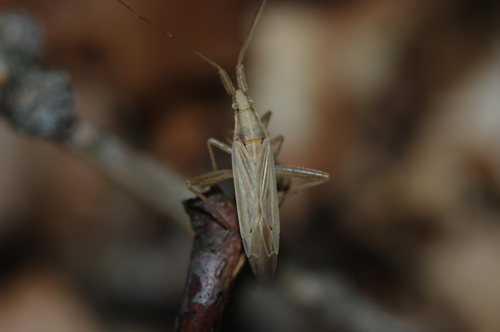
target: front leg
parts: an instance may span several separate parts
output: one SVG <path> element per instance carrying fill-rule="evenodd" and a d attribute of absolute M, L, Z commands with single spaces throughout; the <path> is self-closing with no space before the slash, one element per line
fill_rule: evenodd
<path fill-rule="evenodd" d="M 212 146 L 214 146 L 227 153 L 230 154 L 232 153 L 232 148 L 228 145 L 223 142 L 218 140 L 214 138 L 209 138 L 207 142 L 207 148 L 208 146 L 209 153 L 214 171 L 218 169 Z"/>
<path fill-rule="evenodd" d="M 271 140 L 271 145 L 273 146 L 277 143 L 278 145 L 274 153 L 275 160 L 276 160 L 279 154 L 284 140 L 284 136 L 283 135 L 279 135 Z"/>
<path fill-rule="evenodd" d="M 224 129 L 222 133 L 223 136 L 225 141 L 231 146 L 233 143 L 234 130 L 230 129 Z"/>
<path fill-rule="evenodd" d="M 268 124 L 269 123 L 272 113 L 273 112 L 269 110 L 260 117 L 260 119 L 262 123 L 265 127 L 267 130 Z"/>
<path fill-rule="evenodd" d="M 193 185 L 198 185 L 202 186 L 215 184 L 219 182 L 233 177 L 233 174 L 232 170 L 218 170 L 211 172 L 200 175 L 186 181 L 186 185 L 188 189 L 192 192 L 204 202 L 216 216 L 218 223 L 226 229 L 226 232 L 223 237 L 221 241 L 214 249 L 218 247 L 222 244 L 229 234 L 231 227 L 229 224 L 222 216 L 213 205 L 202 192 L 194 188 Z"/>
<path fill-rule="evenodd" d="M 328 173 L 322 171 L 306 168 L 300 167 L 288 166 L 277 164 L 275 167 L 275 171 L 276 175 L 292 177 L 301 178 L 312 181 L 295 188 L 285 194 L 279 198 L 280 204 L 285 198 L 295 194 L 305 189 L 313 187 L 327 182 L 330 177 Z"/>
<path fill-rule="evenodd" d="M 277 142 L 279 144 L 274 153 L 275 158 L 276 157 L 278 156 L 281 149 L 282 143 L 283 145 L 284 138 L 281 134 L 271 140 L 271 144 L 274 146 Z M 260 117 L 260 119 L 262 123 L 265 127 L 267 129 L 272 113 L 270 110 L 269 110 Z"/>

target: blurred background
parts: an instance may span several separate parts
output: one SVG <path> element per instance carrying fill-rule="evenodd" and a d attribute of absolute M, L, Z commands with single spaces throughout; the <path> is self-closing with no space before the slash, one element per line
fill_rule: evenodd
<path fill-rule="evenodd" d="M 259 114 L 273 110 L 269 133 L 286 136 L 279 162 L 330 172 L 330 182 L 287 199 L 281 209 L 281 248 L 275 280 L 269 284 L 258 284 L 248 267 L 243 270 L 232 293 L 221 331 L 415 331 L 500 332 L 500 38 L 500 2 L 493 0 L 374 0 L 268 1 L 245 61 L 249 90 Z M 166 218 L 116 188 L 92 168 L 54 142 L 21 136 L 4 121 L 0 122 L 0 331 L 29 331 L 74 332 L 114 331 L 141 332 L 171 331 L 179 307 L 189 259 L 191 238 Z M 215 69 L 138 19 L 114 0 L 2 0 L 1 11 L 14 10 L 30 13 L 41 25 L 44 45 L 43 65 L 67 70 L 75 88 L 80 117 L 116 134 L 136 148 L 173 167 L 183 175 L 182 181 L 211 169 L 206 140 L 211 136 L 222 140 L 224 130 L 234 127 L 230 98 L 226 95 Z M 239 50 L 259 1 L 211 0 L 128 0 L 131 6 L 227 69 L 232 78 Z M 178 192 L 178 203 L 192 196 L 186 189 Z M 230 158 L 220 153 L 220 166 L 230 167 Z M 223 187 L 230 193 L 232 182 Z"/>

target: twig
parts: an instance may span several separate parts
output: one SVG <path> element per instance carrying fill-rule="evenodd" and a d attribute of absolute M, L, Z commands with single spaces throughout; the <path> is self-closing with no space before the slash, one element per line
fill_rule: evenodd
<path fill-rule="evenodd" d="M 191 219 L 191 223 L 195 233 L 186 285 L 180 312 L 176 322 L 175 331 L 184 332 L 217 331 L 227 302 L 229 294 L 236 276 L 245 261 L 245 256 L 243 252 L 240 238 L 236 208 L 228 199 L 226 195 L 217 187 L 213 187 L 205 195 L 232 227 L 229 235 L 225 241 L 220 243 L 225 231 L 216 221 L 216 218 L 204 202 L 198 198 L 185 201 L 185 208 Z"/>
<path fill-rule="evenodd" d="M 39 138 L 47 138 L 62 144 L 94 166 L 114 184 L 135 196 L 168 218 L 177 226 L 191 235 L 192 233 L 180 201 L 189 195 L 184 182 L 185 177 L 166 165 L 161 165 L 153 159 L 135 150 L 114 135 L 102 131 L 80 118 L 75 108 L 74 94 L 69 77 L 64 71 L 38 68 L 38 60 L 41 46 L 39 28 L 29 17 L 18 14 L 2 14 L 0 18 L 0 85 L 1 89 L 0 112 L 17 131 Z"/>
<path fill-rule="evenodd" d="M 435 331 L 419 324 L 411 319 L 400 317 L 390 312 L 356 289 L 354 285 L 340 275 L 330 270 L 316 270 L 294 263 L 286 263 L 281 265 L 276 283 L 292 302 L 310 315 L 316 324 L 330 329 L 348 332 L 362 332 L 366 331 L 377 332 L 412 332 Z"/>
<path fill-rule="evenodd" d="M 131 194 L 171 220 L 177 226 L 189 234 L 193 234 L 181 204 L 182 198 L 190 196 L 183 179 L 186 178 L 172 168 L 158 162 L 145 154 L 133 149 L 117 137 L 109 133 L 103 132 L 88 122 L 78 121 L 68 137 L 61 141 L 67 147 L 101 172 L 110 181 L 122 189 Z"/>

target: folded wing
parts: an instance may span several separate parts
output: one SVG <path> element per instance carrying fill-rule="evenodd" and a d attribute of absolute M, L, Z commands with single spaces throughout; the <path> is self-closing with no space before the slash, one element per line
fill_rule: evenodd
<path fill-rule="evenodd" d="M 232 152 L 234 181 L 237 206 L 241 235 L 245 251 L 255 275 L 259 281 L 270 281 L 274 275 L 279 247 L 279 215 L 273 151 L 270 141 L 267 137 L 263 141 L 261 150 L 257 160 L 253 159 L 246 149 L 244 144 L 239 141 L 234 141 Z"/>

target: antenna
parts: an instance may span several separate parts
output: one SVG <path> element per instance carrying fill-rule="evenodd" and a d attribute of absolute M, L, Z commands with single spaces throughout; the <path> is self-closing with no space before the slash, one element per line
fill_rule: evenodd
<path fill-rule="evenodd" d="M 238 57 L 238 61 L 236 67 L 237 83 L 239 88 L 246 94 L 248 89 L 245 76 L 242 62 L 245 54 L 250 42 L 251 38 L 259 20 L 262 12 L 267 0 L 263 0 L 260 5 L 255 14 L 252 20 L 251 24 L 244 42 L 241 49 Z"/>
<path fill-rule="evenodd" d="M 243 45 L 240 51 L 238 58 L 237 67 L 241 65 L 243 61 L 243 59 L 249 44 L 254 31 L 260 18 L 262 12 L 267 0 L 263 0 L 260 5 L 251 23 L 250 27 Z"/>
<path fill-rule="evenodd" d="M 142 20 L 147 23 L 151 26 L 174 40 L 207 62 L 214 67 L 217 68 L 223 84 L 227 92 L 230 96 L 234 96 L 235 92 L 234 86 L 226 71 L 218 64 L 214 61 L 205 56 L 184 42 L 162 28 L 147 19 L 131 7 L 121 0 L 116 0 L 120 3 L 130 11 Z"/>

